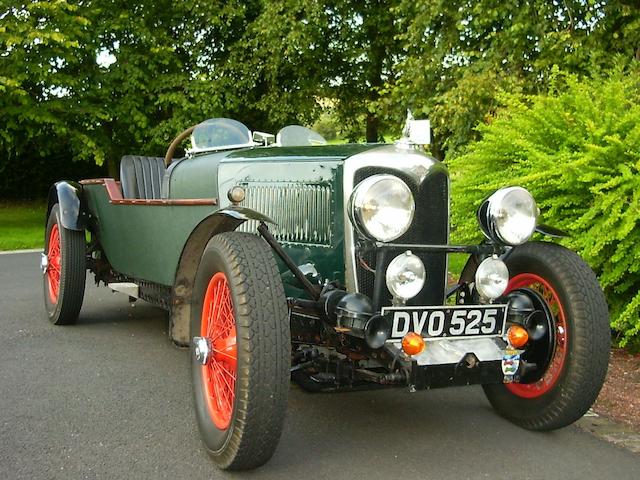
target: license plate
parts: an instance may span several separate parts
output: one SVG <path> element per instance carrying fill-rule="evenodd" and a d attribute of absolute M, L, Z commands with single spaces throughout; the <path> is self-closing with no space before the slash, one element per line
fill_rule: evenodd
<path fill-rule="evenodd" d="M 470 306 L 407 307 L 387 307 L 382 309 L 382 315 L 391 321 L 392 327 L 390 339 L 396 340 L 400 339 L 410 332 L 421 333 L 425 339 L 461 338 L 498 336 L 504 333 L 507 309 L 505 305 L 474 305 Z"/>

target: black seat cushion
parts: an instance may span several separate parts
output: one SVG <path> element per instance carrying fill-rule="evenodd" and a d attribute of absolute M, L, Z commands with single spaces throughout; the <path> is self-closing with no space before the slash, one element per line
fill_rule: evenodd
<path fill-rule="evenodd" d="M 162 157 L 152 157 L 127 155 L 121 159 L 120 168 L 120 177 L 124 199 L 160 199 L 162 180 L 165 171 L 164 160 Z"/>

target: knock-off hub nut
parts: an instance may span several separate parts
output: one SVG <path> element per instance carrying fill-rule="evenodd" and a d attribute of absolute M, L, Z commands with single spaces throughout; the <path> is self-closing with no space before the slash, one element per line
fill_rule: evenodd
<path fill-rule="evenodd" d="M 193 351 L 196 362 L 202 365 L 206 365 L 209 359 L 211 352 L 211 347 L 210 343 L 208 339 L 204 337 L 193 337 L 192 343 L 193 345 Z"/>

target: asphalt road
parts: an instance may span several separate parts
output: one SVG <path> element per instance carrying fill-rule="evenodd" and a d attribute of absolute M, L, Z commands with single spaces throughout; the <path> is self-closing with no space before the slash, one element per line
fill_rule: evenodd
<path fill-rule="evenodd" d="M 42 279 L 37 267 L 39 254 L 0 255 L 0 479 L 163 478 L 295 478 L 440 479 L 640 479 L 640 456 L 605 442 L 573 426 L 551 433 L 533 433 L 520 429 L 495 415 L 478 387 L 456 388 L 410 394 L 403 390 L 311 395 L 292 387 L 285 429 L 278 449 L 272 461 L 258 471 L 233 474 L 218 472 L 201 446 L 192 409 L 188 351 L 176 349 L 167 338 L 164 313 L 141 302 L 130 308 L 126 297 L 95 286 L 89 280 L 79 325 L 56 328 L 47 321 L 42 304 Z"/>

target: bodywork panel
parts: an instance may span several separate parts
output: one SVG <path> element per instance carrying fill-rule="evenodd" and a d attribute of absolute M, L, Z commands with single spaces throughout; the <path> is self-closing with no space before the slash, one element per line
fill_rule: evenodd
<path fill-rule="evenodd" d="M 259 148 L 199 155 L 181 160 L 167 172 L 165 180 L 169 200 L 216 198 L 220 205 L 171 205 L 137 204 L 119 205 L 111 201 L 103 184 L 86 184 L 84 189 L 88 209 L 91 214 L 91 227 L 97 235 L 106 256 L 114 270 L 128 276 L 170 286 L 174 285 L 177 267 L 186 242 L 194 229 L 206 217 L 230 204 L 225 195 L 229 188 L 239 184 L 251 191 L 251 187 L 272 185 L 295 193 L 297 187 L 323 189 L 331 194 L 326 203 L 330 211 L 325 213 L 330 223 L 330 236 L 317 242 L 299 241 L 283 241 L 283 246 L 298 264 L 314 263 L 325 278 L 344 280 L 344 229 L 341 164 L 346 156 L 377 147 L 377 145 L 339 145 L 326 147 L 285 147 Z M 282 196 L 274 203 L 265 203 L 265 199 L 249 198 L 242 204 L 272 218 L 278 224 L 284 221 L 283 214 L 291 211 L 290 198 Z M 256 232 L 257 221 L 251 221 L 241 227 L 243 231 Z M 269 227 L 278 235 L 278 225 Z M 280 214 L 275 218 L 269 214 L 273 211 Z"/>
<path fill-rule="evenodd" d="M 236 160 L 222 162 L 219 171 L 219 188 L 222 193 L 235 185 L 243 186 L 248 195 L 242 205 L 260 211 L 274 220 L 275 224 L 268 227 L 297 265 L 313 263 L 323 277 L 344 281 L 343 234 L 343 204 L 340 186 L 342 181 L 342 160 L 338 158 L 309 159 L 297 160 L 293 169 L 291 162 L 271 159 L 260 162 Z M 257 222 L 251 221 L 239 227 L 239 231 L 256 232 Z M 290 285 L 285 285 L 290 295 L 299 295 L 300 291 L 293 291 Z M 230 202 L 225 198 L 220 198 L 221 207 Z M 281 273 L 287 271 L 286 266 L 280 264 Z"/>
<path fill-rule="evenodd" d="M 217 206 L 207 205 L 123 205 L 111 204 L 104 185 L 85 185 L 85 197 L 92 216 L 91 223 L 97 234 L 107 259 L 116 271 L 129 276 L 170 286 L 174 284 L 176 268 L 185 243 L 192 231 L 204 218 L 217 210 Z"/>

